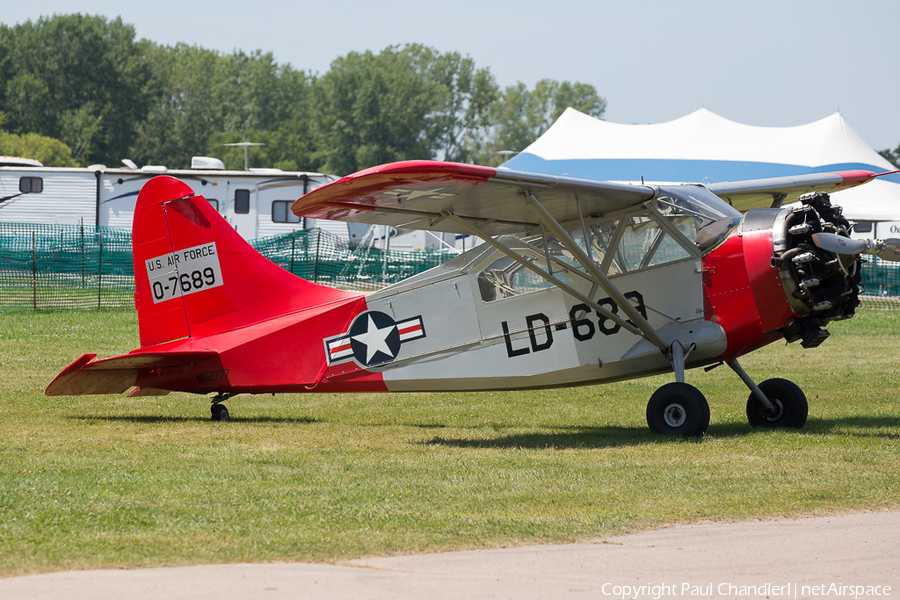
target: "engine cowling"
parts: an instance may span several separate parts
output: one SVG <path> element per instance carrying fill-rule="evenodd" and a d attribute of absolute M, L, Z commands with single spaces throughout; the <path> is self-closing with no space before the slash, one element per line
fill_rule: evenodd
<path fill-rule="evenodd" d="M 830 322 L 852 317 L 859 303 L 860 259 L 853 255 L 840 255 L 818 248 L 812 238 L 813 234 L 824 232 L 849 237 L 850 224 L 842 215 L 840 207 L 831 205 L 829 194 L 816 193 L 802 196 L 799 204 L 783 209 L 778 215 L 773 226 L 773 240 L 774 254 L 772 264 L 778 271 L 790 306 L 798 316 L 788 321 L 784 328 L 784 337 L 789 342 L 800 341 L 804 348 L 819 346 L 829 334 L 823 327 Z"/>

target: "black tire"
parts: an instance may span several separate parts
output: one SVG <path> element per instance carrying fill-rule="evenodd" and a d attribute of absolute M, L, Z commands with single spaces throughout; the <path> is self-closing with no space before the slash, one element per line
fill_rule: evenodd
<path fill-rule="evenodd" d="M 229 413 L 227 409 L 224 405 L 220 404 L 213 404 L 211 407 L 211 414 L 212 420 L 225 422 L 229 421 Z"/>
<path fill-rule="evenodd" d="M 808 401 L 802 390 L 795 384 L 788 380 L 776 378 L 763 381 L 758 387 L 775 406 L 777 410 L 774 414 L 770 414 L 752 392 L 749 396 L 746 409 L 749 422 L 752 427 L 767 427 L 802 428 L 805 424 L 808 414 Z"/>
<path fill-rule="evenodd" d="M 650 429 L 655 433 L 667 435 L 702 436 L 707 430 L 710 419 L 710 409 L 704 396 L 697 388 L 685 383 L 674 382 L 665 385 L 658 389 L 651 397 L 647 406 L 647 422 Z"/>

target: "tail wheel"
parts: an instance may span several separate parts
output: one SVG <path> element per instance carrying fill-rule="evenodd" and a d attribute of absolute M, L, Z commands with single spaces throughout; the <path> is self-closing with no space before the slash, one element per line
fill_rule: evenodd
<path fill-rule="evenodd" d="M 674 382 L 665 385 L 658 389 L 651 397 L 647 406 L 647 422 L 650 429 L 655 433 L 668 435 L 701 436 L 706 432 L 710 418 L 710 412 L 708 404 L 704 396 L 697 388 L 685 383 Z"/>
<path fill-rule="evenodd" d="M 783 427 L 802 428 L 807 420 L 808 412 L 808 403 L 805 395 L 799 386 L 788 380 L 775 378 L 764 381 L 759 384 L 760 389 L 774 406 L 775 411 L 768 411 L 755 395 L 751 393 L 747 403 L 747 416 L 751 426 L 756 427 Z"/>
<path fill-rule="evenodd" d="M 229 421 L 229 414 L 227 408 L 222 404 L 215 403 L 211 407 L 211 414 L 212 420 L 217 421 Z"/>

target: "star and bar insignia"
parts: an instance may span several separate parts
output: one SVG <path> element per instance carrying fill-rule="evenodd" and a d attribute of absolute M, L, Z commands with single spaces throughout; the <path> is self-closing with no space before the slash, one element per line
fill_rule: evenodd
<path fill-rule="evenodd" d="M 396 322 L 389 314 L 377 311 L 367 311 L 356 316 L 345 334 L 324 340 L 328 364 L 332 365 L 354 359 L 360 366 L 369 367 L 381 365 L 394 360 L 398 356 L 402 343 L 425 337 L 425 331 L 421 315 Z"/>

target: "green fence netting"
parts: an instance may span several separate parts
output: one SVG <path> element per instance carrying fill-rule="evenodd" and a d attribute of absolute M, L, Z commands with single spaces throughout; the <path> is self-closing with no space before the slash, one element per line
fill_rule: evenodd
<path fill-rule="evenodd" d="M 52 309 L 122 307 L 133 306 L 133 268 L 131 254 L 131 238 L 130 231 L 105 227 L 0 223 L 0 310 L 25 309 L 37 310 Z"/>
<path fill-rule="evenodd" d="M 250 242 L 257 251 L 276 264 L 305 279 L 343 289 L 374 290 L 399 281 L 445 262 L 459 253 L 453 250 L 387 251 L 365 247 L 351 249 L 347 241 L 325 231 L 314 229 L 256 239 Z"/>
<path fill-rule="evenodd" d="M 47 310 L 133 307 L 134 282 L 130 231 L 105 227 L 67 225 L 47 225 L 0 223 L 0 310 Z M 305 279 L 343 289 L 372 290 L 394 283 L 439 264 L 456 255 L 454 250 L 405 252 L 362 248 L 351 249 L 346 241 L 326 232 L 314 229 L 261 238 L 249 242 L 262 254 L 277 265 Z M 891 263 L 870 257 L 862 270 L 863 306 L 900 308 L 900 263 Z"/>
<path fill-rule="evenodd" d="M 900 263 L 884 261 L 876 257 L 868 256 L 862 267 L 861 297 L 867 300 L 877 301 L 894 308 L 900 307 Z"/>
<path fill-rule="evenodd" d="M 130 231 L 105 227 L 0 223 L 0 310 L 47 310 L 133 307 L 134 282 Z M 444 262 L 458 253 L 451 250 L 403 252 L 363 248 L 351 249 L 347 242 L 330 233 L 314 229 L 261 238 L 249 242 L 262 254 L 277 265 L 305 279 L 344 289 L 373 290 L 398 281 Z"/>

